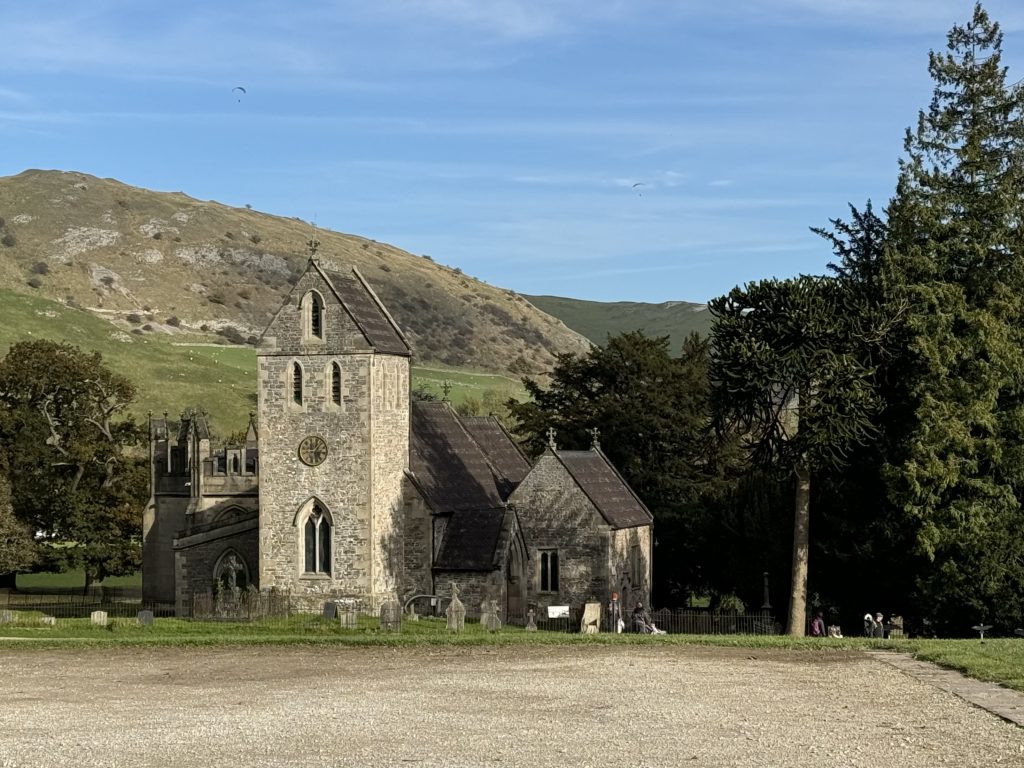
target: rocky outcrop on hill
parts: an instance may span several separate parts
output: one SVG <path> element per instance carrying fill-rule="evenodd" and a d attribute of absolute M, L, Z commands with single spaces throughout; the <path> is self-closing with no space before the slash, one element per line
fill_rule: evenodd
<path fill-rule="evenodd" d="M 172 193 L 155 192 L 79 173 L 35 170 L 0 179 L 0 286 L 26 293 L 36 293 L 91 310 L 134 330 L 146 326 L 144 332 L 219 334 L 235 343 L 252 342 L 290 292 L 291 283 L 307 261 L 306 244 L 314 231 L 308 223 Z M 317 229 L 322 263 L 333 270 L 355 265 L 374 288 L 410 339 L 419 362 L 514 374 L 547 371 L 557 353 L 585 351 L 588 341 L 514 292 L 486 284 L 449 267 L 392 246 L 352 235 Z"/>

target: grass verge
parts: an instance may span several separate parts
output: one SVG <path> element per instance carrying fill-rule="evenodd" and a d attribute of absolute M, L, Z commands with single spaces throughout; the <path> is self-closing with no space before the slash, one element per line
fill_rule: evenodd
<path fill-rule="evenodd" d="M 582 635 L 568 632 L 529 632 L 510 625 L 493 634 L 474 623 L 467 624 L 464 633 L 448 633 L 443 619 L 425 618 L 417 622 L 404 621 L 401 633 L 383 632 L 375 618 L 362 616 L 357 628 L 343 629 L 339 623 L 316 616 L 303 615 L 252 622 L 193 621 L 173 618 L 157 618 L 151 626 L 141 626 L 135 619 L 113 618 L 106 628 L 92 625 L 88 619 L 63 619 L 55 626 L 40 625 L 41 613 L 15 612 L 14 621 L 0 627 L 0 648 L 28 651 L 40 648 L 248 646 L 269 645 L 324 645 L 402 647 L 440 646 L 445 647 L 502 646 L 524 645 L 593 647 L 622 645 L 701 646 L 786 650 L 818 654 L 867 650 L 896 650 L 956 670 L 980 680 L 994 682 L 1024 692 L 1024 640 L 1011 639 L 969 640 L 874 640 L 858 638 L 825 639 L 743 635 L 667 635 L 654 637 L 625 634 Z"/>

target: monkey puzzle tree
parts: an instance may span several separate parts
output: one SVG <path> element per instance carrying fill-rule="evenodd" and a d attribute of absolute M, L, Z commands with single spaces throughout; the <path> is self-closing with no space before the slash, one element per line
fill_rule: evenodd
<path fill-rule="evenodd" d="M 787 633 L 798 637 L 805 634 L 811 486 L 813 475 L 843 466 L 850 449 L 872 436 L 878 401 L 872 385 L 872 369 L 864 363 L 863 346 L 875 343 L 881 331 L 878 323 L 857 304 L 855 296 L 830 278 L 803 276 L 789 280 L 768 280 L 749 284 L 709 303 L 715 319 L 711 334 L 711 400 L 715 421 L 721 433 L 739 435 L 757 465 L 789 468 L 795 477 L 793 551 Z"/>

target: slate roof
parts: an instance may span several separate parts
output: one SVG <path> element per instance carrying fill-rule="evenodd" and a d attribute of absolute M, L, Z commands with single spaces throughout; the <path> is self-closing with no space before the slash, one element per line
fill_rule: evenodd
<path fill-rule="evenodd" d="M 498 482 L 491 464 L 480 447 L 460 422 L 458 415 L 445 402 L 413 402 L 411 416 L 411 434 L 410 467 L 416 482 L 434 513 L 442 513 L 467 510 L 484 510 L 502 508 L 504 500 L 499 491 Z"/>
<path fill-rule="evenodd" d="M 485 510 L 465 510 L 454 512 L 448 520 L 440 550 L 434 560 L 434 568 L 441 570 L 489 571 L 498 566 L 498 544 L 506 515 L 514 514 L 502 508 Z"/>
<path fill-rule="evenodd" d="M 369 344 L 376 350 L 383 353 L 407 356 L 411 354 L 411 350 L 401 331 L 372 290 L 355 269 L 348 273 L 330 272 L 320 269 L 336 295 L 366 337 Z"/>
<path fill-rule="evenodd" d="M 654 521 L 652 514 L 634 493 L 600 450 L 582 451 L 556 451 L 555 455 L 608 523 L 615 528 L 627 528 L 650 524 Z"/>
<path fill-rule="evenodd" d="M 493 416 L 480 416 L 478 417 L 460 417 L 461 423 L 489 460 L 497 474 L 499 489 L 503 499 L 507 499 L 512 490 L 525 478 L 531 467 L 530 463 L 520 450 L 509 434 Z"/>

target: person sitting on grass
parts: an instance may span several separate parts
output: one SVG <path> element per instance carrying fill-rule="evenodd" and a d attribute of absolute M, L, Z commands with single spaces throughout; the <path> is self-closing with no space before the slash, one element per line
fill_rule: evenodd
<path fill-rule="evenodd" d="M 642 634 L 666 634 L 666 632 L 656 627 L 644 609 L 642 602 L 637 602 L 632 614 L 634 630 Z"/>

